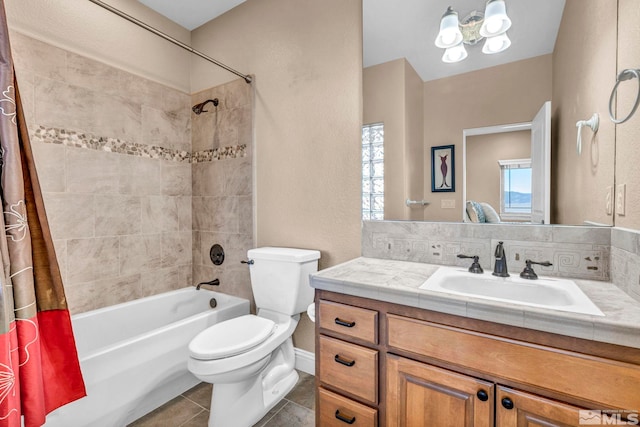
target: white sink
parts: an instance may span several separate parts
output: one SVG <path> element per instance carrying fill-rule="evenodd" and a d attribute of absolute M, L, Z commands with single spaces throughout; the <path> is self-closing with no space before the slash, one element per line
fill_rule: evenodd
<path fill-rule="evenodd" d="M 572 280 L 546 277 L 540 277 L 536 280 L 521 279 L 517 274 L 506 278 L 497 277 L 486 271 L 482 274 L 473 274 L 463 268 L 447 267 L 441 267 L 426 281 L 419 287 L 421 289 L 458 295 L 470 296 L 490 300 L 507 302 L 511 303 L 600 316 L 605 316 Z"/>

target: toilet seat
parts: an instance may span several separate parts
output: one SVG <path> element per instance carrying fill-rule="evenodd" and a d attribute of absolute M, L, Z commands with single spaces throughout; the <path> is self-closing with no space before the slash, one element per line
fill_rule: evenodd
<path fill-rule="evenodd" d="M 214 360 L 234 356 L 245 352 L 250 349 L 255 347 L 262 343 L 273 334 L 277 327 L 272 320 L 254 315 L 246 315 L 224 321 L 214 325 L 203 331 L 190 342 L 189 347 L 190 354 L 192 358 L 202 360 Z"/>

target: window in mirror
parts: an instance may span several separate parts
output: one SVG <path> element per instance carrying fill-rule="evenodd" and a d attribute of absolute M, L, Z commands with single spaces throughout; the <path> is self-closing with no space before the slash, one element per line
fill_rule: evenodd
<path fill-rule="evenodd" d="M 511 159 L 509 160 L 499 160 L 501 181 L 500 191 L 501 197 L 500 215 L 502 219 L 527 221 L 531 219 L 532 204 L 531 202 L 532 176 L 531 159 Z"/>
<path fill-rule="evenodd" d="M 363 220 L 384 220 L 384 126 L 381 122 L 376 124 L 364 125 L 362 128 L 362 216 Z"/>

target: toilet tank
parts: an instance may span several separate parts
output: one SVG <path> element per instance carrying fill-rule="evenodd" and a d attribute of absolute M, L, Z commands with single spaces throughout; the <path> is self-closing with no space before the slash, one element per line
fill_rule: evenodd
<path fill-rule="evenodd" d="M 273 247 L 263 247 L 248 250 L 248 258 L 254 262 L 250 266 L 251 283 L 257 309 L 268 309 L 282 314 L 293 315 L 306 311 L 309 304 L 313 301 L 314 291 L 309 284 L 309 274 L 317 272 L 320 251 L 314 250 Z"/>

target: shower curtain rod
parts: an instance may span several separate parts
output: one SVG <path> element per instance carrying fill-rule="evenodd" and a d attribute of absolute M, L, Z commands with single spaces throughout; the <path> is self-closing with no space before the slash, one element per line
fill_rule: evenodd
<path fill-rule="evenodd" d="M 205 54 L 194 49 L 188 45 L 168 35 L 145 23 L 99 0 L 88 0 L 93 3 L 100 6 L 109 11 L 129 21 L 182 48 L 216 65 L 244 79 L 246 83 L 252 83 L 252 77 L 239 72 L 236 70 L 214 59 Z"/>

